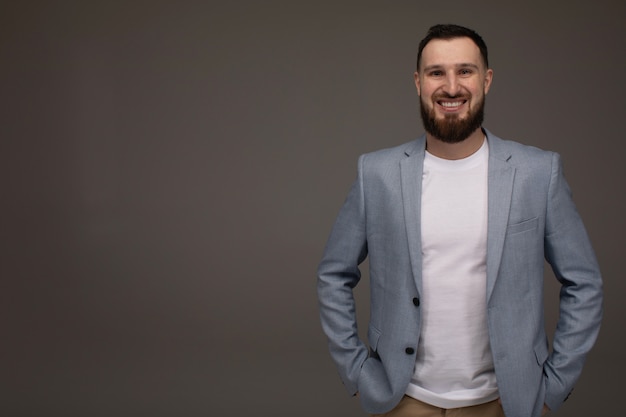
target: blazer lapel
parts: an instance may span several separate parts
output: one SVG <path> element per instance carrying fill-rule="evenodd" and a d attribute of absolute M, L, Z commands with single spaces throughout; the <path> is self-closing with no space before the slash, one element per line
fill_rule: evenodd
<path fill-rule="evenodd" d="M 508 221 L 515 173 L 515 168 L 508 161 L 511 155 L 505 151 L 503 141 L 487 132 L 490 151 L 488 174 L 488 225 L 487 248 L 487 302 L 490 298 L 498 275 Z"/>
<path fill-rule="evenodd" d="M 404 214 L 404 218 L 407 231 L 409 254 L 413 275 L 418 292 L 421 296 L 422 284 L 422 260 L 421 237 L 421 194 L 423 167 L 425 144 L 425 136 L 423 136 L 409 146 L 405 152 L 407 158 L 403 159 L 400 164 L 401 176 L 401 186 Z"/>

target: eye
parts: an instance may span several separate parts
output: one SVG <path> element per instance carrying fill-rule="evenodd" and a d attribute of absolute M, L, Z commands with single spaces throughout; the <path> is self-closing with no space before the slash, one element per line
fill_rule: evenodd
<path fill-rule="evenodd" d="M 473 74 L 473 71 L 471 69 L 467 68 L 463 68 L 459 70 L 459 75 L 463 75 L 467 76 Z"/>
<path fill-rule="evenodd" d="M 429 75 L 434 77 L 438 77 L 443 75 L 443 71 L 439 70 L 434 70 L 430 72 Z"/>

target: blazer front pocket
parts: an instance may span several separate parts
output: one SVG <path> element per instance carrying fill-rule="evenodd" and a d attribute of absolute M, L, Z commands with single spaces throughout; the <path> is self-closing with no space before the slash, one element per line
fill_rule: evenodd
<path fill-rule="evenodd" d="M 535 345 L 534 350 L 536 359 L 539 366 L 543 366 L 549 354 L 548 345 L 547 346 L 547 341 L 541 341 Z"/>
<path fill-rule="evenodd" d="M 378 344 L 378 343 L 381 333 L 377 328 L 372 325 L 370 325 L 368 331 L 368 339 L 370 351 L 370 355 L 374 352 L 375 352 L 377 356 Z"/>
<path fill-rule="evenodd" d="M 527 231 L 536 229 L 538 225 L 538 217 L 536 217 L 531 219 L 510 225 L 507 228 L 507 235 L 518 234 Z"/>

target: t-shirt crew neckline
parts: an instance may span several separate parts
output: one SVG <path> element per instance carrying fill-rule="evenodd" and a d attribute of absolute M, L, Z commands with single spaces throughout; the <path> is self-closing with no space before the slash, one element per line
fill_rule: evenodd
<path fill-rule="evenodd" d="M 482 146 L 477 151 L 465 158 L 453 160 L 437 157 L 426 150 L 424 162 L 430 169 L 444 171 L 462 171 L 474 168 L 478 166 L 488 158 L 488 142 L 485 136 Z"/>

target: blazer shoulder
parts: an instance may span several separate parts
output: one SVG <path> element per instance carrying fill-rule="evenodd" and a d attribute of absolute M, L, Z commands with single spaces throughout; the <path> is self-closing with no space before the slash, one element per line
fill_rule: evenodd
<path fill-rule="evenodd" d="M 392 147 L 381 149 L 360 155 L 360 158 L 370 164 L 380 164 L 395 163 L 405 158 L 425 149 L 425 141 L 424 136 L 411 141 Z"/>
<path fill-rule="evenodd" d="M 504 160 L 518 167 L 534 167 L 544 165 L 551 165 L 556 157 L 558 160 L 558 154 L 552 151 L 541 149 L 535 146 L 525 144 L 512 140 L 508 140 L 502 139 L 489 133 L 488 138 L 490 147 L 490 151 L 496 158 Z"/>

